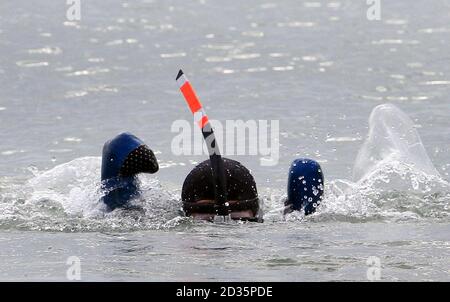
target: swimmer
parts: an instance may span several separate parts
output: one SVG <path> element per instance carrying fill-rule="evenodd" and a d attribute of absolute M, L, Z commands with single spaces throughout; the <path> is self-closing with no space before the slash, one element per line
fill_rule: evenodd
<path fill-rule="evenodd" d="M 220 213 L 223 216 L 228 216 L 234 220 L 257 221 L 262 221 L 259 211 L 259 200 L 255 181 L 249 170 L 240 163 L 231 159 L 223 158 L 226 178 L 226 193 L 227 199 L 225 207 L 225 212 Z M 195 218 L 209 220 L 214 220 L 215 216 L 219 214 L 221 210 L 221 206 L 216 200 L 211 164 L 210 160 L 206 160 L 195 167 L 187 176 L 183 184 L 182 193 L 183 209 L 187 216 L 191 216 Z"/>
<path fill-rule="evenodd" d="M 101 173 L 102 187 L 105 193 L 101 200 L 105 203 L 109 210 L 113 210 L 119 207 L 125 207 L 129 206 L 129 201 L 139 196 L 139 190 L 137 178 L 137 174 L 142 173 L 156 173 L 159 168 L 157 160 L 152 150 L 137 137 L 129 133 L 122 133 L 105 143 L 103 148 Z"/>
<path fill-rule="evenodd" d="M 185 99 L 195 119 L 201 130 L 208 148 L 210 159 L 201 163 L 192 170 L 187 176 L 183 184 L 182 193 L 183 209 L 186 215 L 199 219 L 212 220 L 217 216 L 221 216 L 235 220 L 258 221 L 262 221 L 256 184 L 253 177 L 248 169 L 240 163 L 230 159 L 222 158 L 208 117 L 205 112 L 193 88 L 181 69 L 176 78 L 176 80 Z"/>
<path fill-rule="evenodd" d="M 323 198 L 324 190 L 324 178 L 321 166 L 314 160 L 304 158 L 300 158 L 293 161 L 289 170 L 287 190 L 287 198 L 285 202 L 285 214 L 295 211 L 303 211 L 305 215 L 313 214 L 316 210 Z"/>

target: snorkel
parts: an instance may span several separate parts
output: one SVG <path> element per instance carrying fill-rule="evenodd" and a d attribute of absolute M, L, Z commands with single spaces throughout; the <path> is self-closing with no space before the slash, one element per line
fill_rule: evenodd
<path fill-rule="evenodd" d="M 110 210 L 120 207 L 126 206 L 129 201 L 139 195 L 137 176 L 138 173 L 156 173 L 159 168 L 157 160 L 152 151 L 137 137 L 129 133 L 123 133 L 118 135 L 104 144 L 102 155 L 102 166 L 101 171 L 102 189 L 105 191 L 102 200 Z"/>
<path fill-rule="evenodd" d="M 224 165 L 216 140 L 213 129 L 210 124 L 209 120 L 192 86 L 180 68 L 176 80 L 185 99 L 191 111 L 194 116 L 194 120 L 200 128 L 204 139 L 207 146 L 210 160 L 212 177 L 214 186 L 214 197 L 216 204 L 216 214 L 219 216 L 228 216 L 230 212 L 229 204 L 227 201 L 227 189 Z"/>

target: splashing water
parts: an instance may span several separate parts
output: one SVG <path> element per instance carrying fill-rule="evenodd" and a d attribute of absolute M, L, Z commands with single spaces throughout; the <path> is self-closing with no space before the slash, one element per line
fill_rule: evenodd
<path fill-rule="evenodd" d="M 286 197 L 285 190 L 260 188 L 263 212 L 266 223 L 277 223 L 283 221 L 305 221 L 309 222 L 338 221 L 363 222 L 368 221 L 396 221 L 424 219 L 430 218 L 444 220 L 450 216 L 450 186 L 438 173 L 427 154 L 418 133 L 409 117 L 393 105 L 385 104 L 375 108 L 370 116 L 368 137 L 359 151 L 354 167 L 354 181 L 339 179 L 326 182 L 326 197 L 315 214 L 308 216 L 296 212 L 283 216 L 283 202 Z M 140 175 L 141 197 L 133 201 L 136 210 L 118 210 L 107 212 L 105 206 L 100 200 L 102 194 L 99 180 L 101 161 L 100 157 L 81 157 L 44 172 L 33 172 L 34 176 L 24 183 L 15 183 L 7 179 L 0 180 L 0 229 L 59 231 L 69 232 L 74 231 L 130 231 L 154 229 L 163 229 L 191 225 L 191 220 L 180 215 L 181 204 L 178 192 L 165 189 L 154 176 Z"/>
<path fill-rule="evenodd" d="M 403 112 L 392 104 L 382 104 L 373 109 L 369 119 L 369 132 L 368 137 L 359 152 L 353 170 L 354 180 L 362 181 L 374 177 L 373 173 L 388 169 L 394 166 L 402 166 L 398 171 L 405 169 L 414 174 L 421 174 L 441 180 L 441 177 L 433 165 L 423 145 L 419 135 L 412 120 Z"/>
<path fill-rule="evenodd" d="M 373 109 L 369 119 L 369 134 L 359 152 L 353 168 L 354 181 L 344 180 L 336 180 L 329 183 L 326 190 L 328 194 L 321 210 L 317 216 L 321 219 L 338 219 L 354 221 L 387 219 L 400 220 L 418 219 L 424 217 L 438 218 L 449 217 L 450 185 L 441 176 L 433 165 L 424 147 L 414 124 L 408 116 L 392 104 L 382 104 Z"/>
<path fill-rule="evenodd" d="M 119 210 L 107 213 L 105 205 L 100 201 L 102 194 L 99 180 L 101 161 L 100 157 L 82 157 L 58 166 L 46 172 L 38 172 L 23 185 L 19 184 L 13 185 L 7 182 L 1 185 L 0 190 L 2 198 L 0 205 L 0 229 L 42 230 L 51 231 L 129 231 L 170 227 L 183 220 L 178 214 L 177 200 L 172 193 L 162 189 L 157 179 L 140 176 L 139 180 L 141 184 L 142 196 L 132 202 L 137 206 L 135 211 Z"/>

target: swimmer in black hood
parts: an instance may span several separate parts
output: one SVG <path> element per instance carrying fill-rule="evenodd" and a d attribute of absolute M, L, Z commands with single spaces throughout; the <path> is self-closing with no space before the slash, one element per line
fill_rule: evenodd
<path fill-rule="evenodd" d="M 201 163 L 192 170 L 187 176 L 184 182 L 182 192 L 183 209 L 187 216 L 192 216 L 196 218 L 211 220 L 218 216 L 229 217 L 233 219 L 255 221 L 261 221 L 259 210 L 259 200 L 255 182 L 253 177 L 248 169 L 238 162 L 230 159 L 222 158 L 208 117 L 205 112 L 193 88 L 181 69 L 176 78 L 176 80 L 185 99 L 194 117 L 194 119 L 201 129 L 209 154 L 210 159 Z"/>
<path fill-rule="evenodd" d="M 232 219 L 252 221 L 260 221 L 259 212 L 259 200 L 255 181 L 249 170 L 240 163 L 231 159 L 223 158 L 223 164 L 225 172 L 226 192 L 227 199 L 223 216 L 229 215 Z M 216 215 L 218 215 L 221 209 L 221 205 L 216 201 L 215 186 L 213 179 L 213 173 L 210 160 L 208 159 L 195 167 L 187 176 L 183 184 L 182 193 L 183 208 L 186 215 L 202 219 L 213 220 Z"/>

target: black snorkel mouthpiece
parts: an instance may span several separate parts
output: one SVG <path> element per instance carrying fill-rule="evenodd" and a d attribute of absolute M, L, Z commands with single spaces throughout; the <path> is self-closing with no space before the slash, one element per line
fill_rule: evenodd
<path fill-rule="evenodd" d="M 215 138 L 214 133 L 209 123 L 202 128 L 202 133 L 207 144 L 209 143 L 211 144 L 208 150 L 213 151 L 209 153 L 210 158 L 209 160 L 210 164 L 211 176 L 213 181 L 214 189 L 214 195 L 216 214 L 220 216 L 228 216 L 230 213 L 230 209 L 228 201 L 227 190 L 227 184 L 224 165 L 224 162 L 220 154 Z"/>
<path fill-rule="evenodd" d="M 103 148 L 101 173 L 102 187 L 104 194 L 102 201 L 107 205 L 110 210 L 120 207 L 125 207 L 130 200 L 139 196 L 139 187 L 136 175 L 142 173 L 156 173 L 159 168 L 157 160 L 151 149 L 135 136 L 129 133 L 122 133 L 105 143 Z"/>

